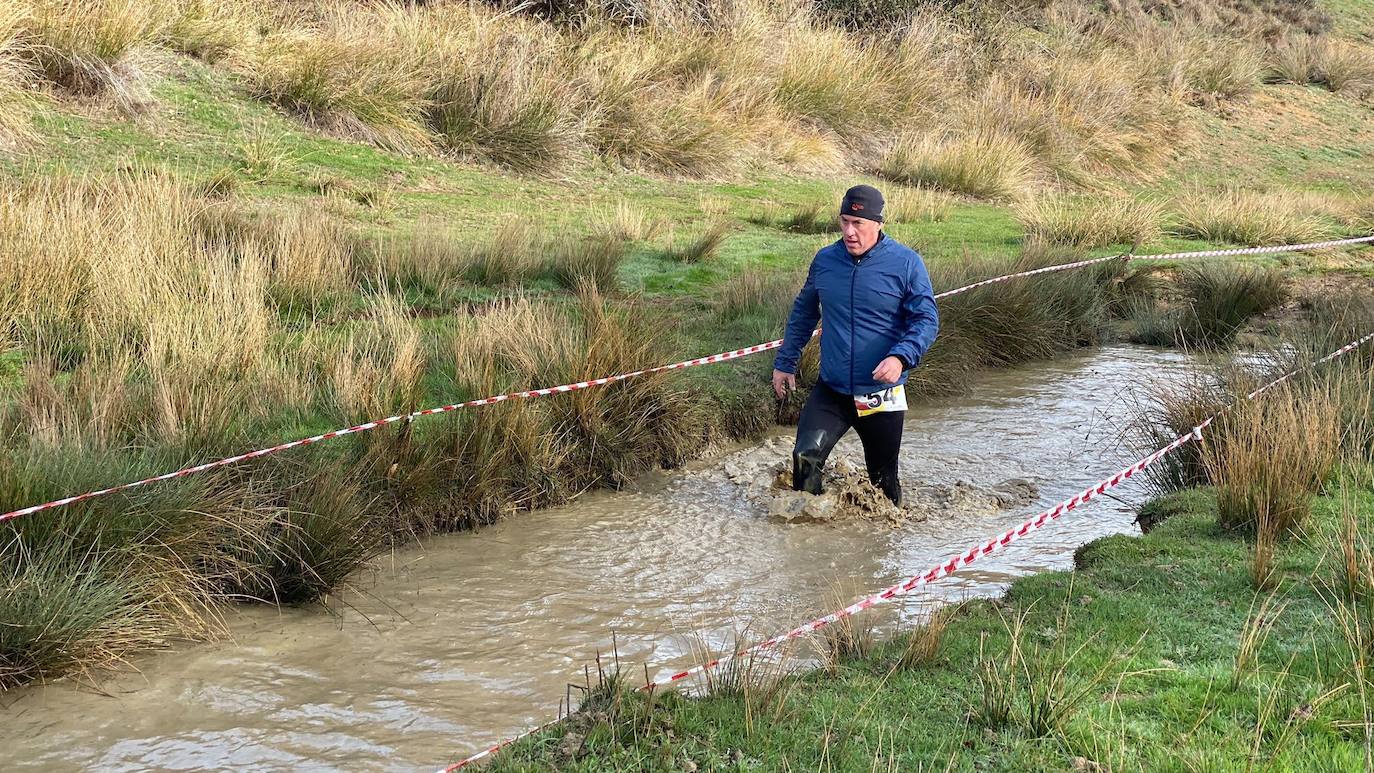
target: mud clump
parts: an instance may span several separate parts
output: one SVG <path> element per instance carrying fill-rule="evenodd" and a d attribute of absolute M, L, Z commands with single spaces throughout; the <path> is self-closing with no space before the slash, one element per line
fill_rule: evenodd
<path fill-rule="evenodd" d="M 923 520 L 920 514 L 907 508 L 894 505 L 886 497 L 868 478 L 866 473 L 847 460 L 841 459 L 833 464 L 826 470 L 823 481 L 824 495 L 815 495 L 791 490 L 792 468 L 788 462 L 779 463 L 773 468 L 769 488 L 771 495 L 768 502 L 769 518 L 790 523 L 811 523 L 860 518 L 868 520 L 885 520 L 895 524 L 915 519 Z"/>
<path fill-rule="evenodd" d="M 964 481 L 956 481 L 953 485 L 930 484 L 904 488 L 902 506 L 893 505 L 869 480 L 866 473 L 849 460 L 839 460 L 827 472 L 824 479 L 824 493 L 820 495 L 791 491 L 791 466 L 784 463 L 774 468 L 768 505 L 770 518 L 787 523 L 822 523 L 858 518 L 871 521 L 884 521 L 896 525 L 956 514 L 963 516 L 990 514 L 1032 503 L 1038 495 L 1038 486 L 1026 479 L 1009 479 L 989 488 L 980 488 Z"/>
<path fill-rule="evenodd" d="M 903 505 L 894 505 L 869 481 L 862 460 L 839 454 L 833 457 L 823 477 L 823 495 L 792 491 L 791 438 L 774 437 L 756 448 L 737 453 L 724 460 L 715 473 L 746 489 L 746 495 L 765 507 L 771 520 L 796 524 L 842 522 L 856 520 L 883 522 L 896 525 L 953 515 L 967 516 L 988 515 L 1033 503 L 1039 495 L 1038 486 L 1030 480 L 1014 478 L 984 488 L 962 480 L 947 484 L 914 485 L 904 480 Z"/>

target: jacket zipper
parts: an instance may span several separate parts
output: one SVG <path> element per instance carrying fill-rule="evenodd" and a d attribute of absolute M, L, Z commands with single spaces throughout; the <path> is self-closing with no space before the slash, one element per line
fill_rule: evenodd
<path fill-rule="evenodd" d="M 854 305 L 857 271 L 862 258 L 852 259 L 851 276 L 851 296 L 849 309 L 850 323 L 849 328 L 850 332 L 849 381 L 849 392 L 851 396 L 855 394 L 854 383 L 855 333 L 854 329 L 855 323 Z"/>

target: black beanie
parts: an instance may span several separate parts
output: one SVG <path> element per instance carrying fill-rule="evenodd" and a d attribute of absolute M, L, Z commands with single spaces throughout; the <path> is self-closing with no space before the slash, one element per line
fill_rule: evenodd
<path fill-rule="evenodd" d="M 880 190 L 868 185 L 857 185 L 847 190 L 842 201 L 840 214 L 863 218 L 882 223 L 883 219 L 884 198 Z"/>

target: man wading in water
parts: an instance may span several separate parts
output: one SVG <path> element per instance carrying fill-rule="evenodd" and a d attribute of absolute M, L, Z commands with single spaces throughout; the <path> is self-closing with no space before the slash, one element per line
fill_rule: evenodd
<path fill-rule="evenodd" d="M 779 399 L 796 387 L 796 368 L 804 344 L 810 339 L 818 320 L 822 321 L 820 378 L 801 411 L 793 455 L 793 489 L 822 494 L 822 473 L 827 458 L 838 440 L 853 426 L 862 441 L 869 479 L 896 505 L 901 501 L 898 461 L 906 404 L 904 385 L 908 371 L 919 363 L 938 334 L 938 315 L 928 274 L 919 254 L 882 233 L 884 199 L 878 189 L 863 184 L 847 190 L 840 209 L 841 240 L 818 251 L 794 303 L 773 373 L 773 386 Z"/>

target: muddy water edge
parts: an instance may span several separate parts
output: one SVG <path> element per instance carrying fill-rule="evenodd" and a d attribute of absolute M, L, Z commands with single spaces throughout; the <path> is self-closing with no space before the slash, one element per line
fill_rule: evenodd
<path fill-rule="evenodd" d="M 918 572 L 1112 472 L 1127 458 L 1118 441 L 1131 392 L 1184 375 L 1190 360 L 1175 351 L 1119 346 L 1088 351 L 1060 361 L 984 373 L 964 395 L 922 401 L 908 412 L 901 475 L 917 514 L 904 519 L 843 517 L 816 523 L 781 522 L 766 480 L 791 447 L 788 431 L 672 472 L 648 476 L 626 491 L 592 493 L 564 507 L 512 516 L 479 532 L 437 537 L 379 560 L 328 606 L 278 610 L 248 606 L 230 612 L 231 638 L 139 660 L 138 670 L 101 682 L 100 692 L 66 681 L 26 688 L 5 696 L 9 743 L 0 748 L 0 767 L 185 770 L 213 768 L 404 769 L 433 767 L 550 717 L 596 651 L 609 652 L 614 636 L 621 664 L 659 674 L 689 662 L 702 645 L 725 649 L 741 630 L 754 639 L 831 609 L 838 593 L 850 598 Z M 889 627 L 945 601 L 998 594 L 1018 576 L 1070 566 L 1075 547 L 1102 535 L 1130 531 L 1141 489 L 1129 485 L 1116 501 L 1105 500 L 885 611 L 881 623 Z M 861 449 L 851 433 L 831 458 L 859 464 Z"/>

